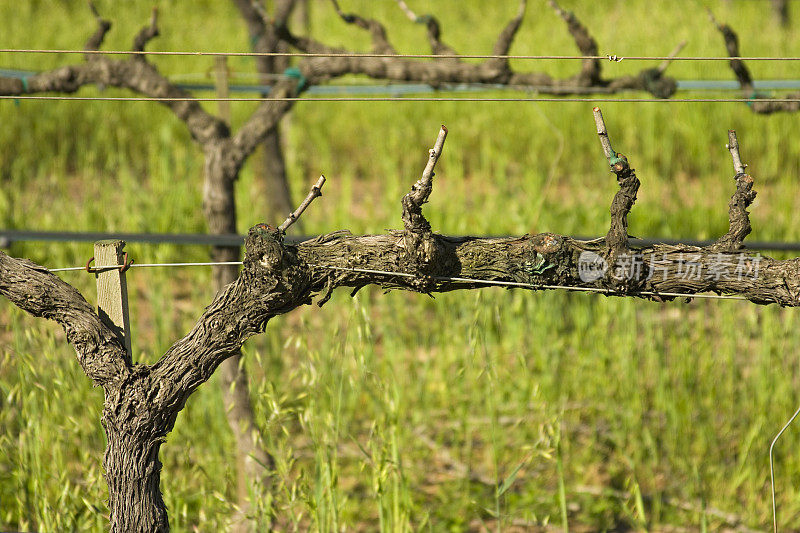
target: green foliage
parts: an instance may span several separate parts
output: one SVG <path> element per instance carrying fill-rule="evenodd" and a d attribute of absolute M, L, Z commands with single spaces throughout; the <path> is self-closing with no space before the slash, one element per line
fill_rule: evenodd
<path fill-rule="evenodd" d="M 734 512 L 753 528 L 770 524 L 767 451 L 770 438 L 796 406 L 799 335 L 794 311 L 728 301 L 659 304 L 585 294 L 535 293 L 497 289 L 425 296 L 364 290 L 352 301 L 343 291 L 322 309 L 308 308 L 274 320 L 245 350 L 256 410 L 277 462 L 278 487 L 272 496 L 252 487 L 259 523 L 275 518 L 283 530 L 453 530 L 547 522 L 591 529 L 723 526 L 711 508 Z M 307 231 L 379 232 L 399 225 L 399 200 L 421 171 L 440 123 L 451 130 L 426 214 L 439 233 L 512 234 L 540 231 L 585 235 L 604 234 L 616 185 L 595 137 L 590 104 L 342 103 L 299 103 L 286 121 L 287 156 L 297 199 L 321 172 L 330 178 L 326 193 L 302 217 Z M 179 121 L 161 106 L 140 103 L 0 102 L 0 225 L 42 229 L 201 232 L 205 227 L 201 210 L 202 156 Z M 795 193 L 800 161 L 795 116 L 756 117 L 743 104 L 603 104 L 610 137 L 635 168 L 643 184 L 629 224 L 634 235 L 709 239 L 726 231 L 726 203 L 734 187 L 725 130 L 735 129 L 760 196 L 753 207 L 754 240 L 800 240 L 800 199 Z M 0 305 L 0 530 L 102 530 L 106 511 L 102 468 L 101 391 L 90 388 L 60 330 L 50 323 L 33 319 L 2 301 Z M 222 530 L 235 511 L 236 485 L 231 440 L 216 382 L 193 395 L 162 452 L 164 493 L 175 531 Z M 723 43 L 696 3 L 562 1 L 590 27 L 603 50 L 620 55 L 664 55 L 681 39 L 690 39 L 684 55 L 724 55 Z M 138 269 L 128 272 L 135 359 L 150 363 L 188 329 L 212 296 L 209 271 Z M 245 28 L 228 3 L 162 1 L 161 36 L 150 44 L 154 50 L 247 50 Z M 81 1 L 0 4 L 4 47 L 80 48 L 95 24 Z M 511 1 L 489 5 L 443 0 L 434 4 L 412 3 L 419 13 L 432 9 L 441 20 L 445 39 L 462 52 L 484 53 L 517 4 Z M 749 55 L 800 55 L 800 40 L 777 28 L 763 2 L 738 1 L 713 6 L 718 18 L 740 25 L 743 52 Z M 575 48 L 558 17 L 534 1 L 512 53 L 571 54 Z M 779 514 L 784 525 L 796 524 L 800 509 L 796 480 L 800 469 L 797 431 L 789 430 L 777 448 Z M 422 26 L 409 24 L 393 2 L 341 2 L 343 7 L 382 18 L 402 51 L 427 53 Z M 124 49 L 150 14 L 147 2 L 98 3 L 115 24 L 106 47 Z M 54 267 L 82 264 L 92 251 L 87 244 L 16 243 L 11 253 Z M 241 231 L 262 220 L 267 194 L 254 177 L 255 158 L 244 169 L 237 187 Z M 312 29 L 333 43 L 366 47 L 367 36 L 336 18 L 327 3 L 312 3 Z M 206 249 L 129 244 L 127 249 L 138 262 L 204 260 Z M 675 62 L 668 71 L 677 78 L 733 78 L 725 63 Z M 55 67 L 80 57 L 0 55 L 2 67 L 34 69 Z M 163 71 L 175 75 L 210 71 L 210 57 L 154 58 Z M 517 62 L 514 66 L 569 76 L 577 62 Z M 790 76 L 786 63 L 751 63 L 756 79 Z M 84 274 L 63 275 L 92 300 L 94 280 Z M 604 63 L 607 76 L 635 72 L 641 62 Z M 245 120 L 253 105 L 233 104 L 234 128 Z M 232 69 L 252 72 L 252 59 L 235 58 Z M 692 512 L 667 502 L 689 503 Z"/>

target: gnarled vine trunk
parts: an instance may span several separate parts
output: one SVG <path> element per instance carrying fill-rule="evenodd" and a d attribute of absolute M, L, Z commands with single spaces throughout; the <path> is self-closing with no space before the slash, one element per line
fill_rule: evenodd
<path fill-rule="evenodd" d="M 321 179 L 294 215 L 278 229 L 262 223 L 249 230 L 242 269 L 232 282 L 222 288 L 191 330 L 152 365 L 134 364 L 118 338 L 76 290 L 42 267 L 0 253 L 0 293 L 29 313 L 58 321 L 64 328 L 85 373 L 105 391 L 103 422 L 108 440 L 105 461 L 112 532 L 168 531 L 167 512 L 159 489 L 159 449 L 190 395 L 213 375 L 218 366 L 236 355 L 247 338 L 262 332 L 271 318 L 312 302 L 313 295 L 321 293 L 318 305 L 325 303 L 336 286 L 359 288 L 369 285 L 427 293 L 479 288 L 490 285 L 542 290 L 573 287 L 617 296 L 638 297 L 661 302 L 704 292 L 731 294 L 758 303 L 800 307 L 800 259 L 780 261 L 741 251 L 743 240 L 751 230 L 747 207 L 754 201 L 753 178 L 745 173 L 734 132 L 729 132 L 729 148 L 734 161 L 736 189 L 729 204 L 730 230 L 709 247 L 655 245 L 641 250 L 628 246 L 627 215 L 635 202 L 639 181 L 626 158 L 612 149 L 599 109 L 593 110 L 605 155 L 621 187 L 612 202 L 610 226 L 606 238 L 588 242 L 550 233 L 509 238 L 446 237 L 435 233 L 421 211 L 432 190 L 434 170 L 448 132 L 443 126 L 422 175 L 402 201 L 403 230 L 380 235 L 355 236 L 341 230 L 291 247 L 283 242 L 284 230 L 319 193 Z M 219 229 L 227 229 L 234 206 L 217 193 L 230 187 L 238 169 L 235 147 L 220 142 L 207 152 L 206 212 Z"/>
<path fill-rule="evenodd" d="M 361 287 L 368 284 L 424 292 L 478 288 L 490 284 L 545 289 L 552 285 L 585 286 L 580 274 L 581 255 L 587 251 L 609 262 L 630 255 L 666 262 L 663 281 L 645 274 L 618 281 L 607 271 L 589 286 L 613 294 L 662 300 L 674 298 L 662 292 L 732 291 L 758 303 L 799 304 L 798 263 L 766 261 L 763 279 L 683 281 L 678 277 L 689 253 L 700 268 L 732 260 L 730 255 L 741 243 L 741 230 L 712 250 L 683 247 L 628 248 L 625 217 L 635 198 L 633 170 L 624 165 L 617 174 L 625 193 L 615 200 L 611 231 L 604 242 L 584 243 L 550 233 L 513 239 L 452 239 L 434 233 L 420 211 L 431 189 L 434 159 L 403 205 L 404 232 L 358 237 L 335 232 L 296 247 L 283 245 L 282 233 L 262 224 L 252 229 L 248 238 L 244 269 L 223 265 L 213 271 L 217 295 L 189 335 L 178 341 L 155 365 L 136 365 L 78 292 L 39 266 L 0 254 L 0 293 L 28 312 L 58 321 L 65 329 L 85 372 L 106 394 L 103 421 L 108 440 L 105 462 L 112 531 L 168 531 L 169 524 L 159 485 L 159 448 L 191 393 L 221 365 L 230 425 L 236 433 L 239 457 L 252 478 L 271 461 L 258 442 L 244 373 L 240 372 L 239 350 L 247 337 L 262 332 L 269 318 L 310 302 L 312 294 L 322 292 L 322 304 L 336 286 Z M 86 44 L 86 61 L 20 79 L 0 76 L 0 94 L 16 96 L 45 92 L 72 93 L 87 85 L 117 86 L 163 102 L 186 126 L 205 154 L 203 208 L 210 234 L 236 234 L 235 181 L 245 160 L 266 141 L 272 179 L 273 208 L 288 211 L 285 169 L 281 173 L 279 123 L 305 88 L 343 75 L 358 74 L 382 80 L 412 81 L 435 84 L 468 82 L 535 85 L 541 94 L 558 94 L 641 90 L 666 99 L 675 93 L 676 82 L 663 74 L 669 62 L 634 74 L 610 79 L 602 76 L 597 43 L 577 17 L 549 1 L 585 57 L 577 74 L 561 79 L 539 72 L 516 72 L 502 56 L 464 63 L 442 40 L 438 20 L 408 12 L 410 20 L 425 22 L 432 52 L 442 56 L 424 62 L 396 54 L 380 22 L 344 12 L 334 3 L 336 16 L 371 33 L 373 51 L 388 57 L 354 53 L 290 31 L 286 20 L 295 0 L 276 0 L 272 18 L 253 11 L 260 3 L 236 0 L 240 8 L 249 9 L 248 25 L 267 51 L 293 49 L 318 55 L 301 59 L 293 79 L 282 78 L 236 133 L 158 71 L 142 52 L 148 41 L 158 35 L 156 16 L 135 36 L 131 56 L 120 59 L 97 53 L 111 25 L 98 17 L 98 29 Z M 525 14 L 526 2 L 522 0 L 516 14 L 499 34 L 491 53 L 501 56 L 508 54 Z M 239 260 L 240 250 L 234 247 L 214 247 L 211 259 L 224 262 Z M 275 73 L 281 69 L 273 63 L 261 71 Z"/>
<path fill-rule="evenodd" d="M 160 489 L 160 479 L 161 463 L 159 459 L 159 451 L 163 438 L 155 438 L 147 436 L 113 420 L 108 420 L 104 423 L 107 439 L 107 445 L 103 464 L 109 491 L 109 507 L 111 511 L 110 533 L 169 532 L 169 525 L 167 511 Z"/>

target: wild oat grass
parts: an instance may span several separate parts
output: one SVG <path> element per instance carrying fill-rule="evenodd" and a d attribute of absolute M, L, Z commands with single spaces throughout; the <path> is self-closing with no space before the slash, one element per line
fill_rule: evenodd
<path fill-rule="evenodd" d="M 578 530 L 722 528 L 718 510 L 737 514 L 748 527 L 765 528 L 771 523 L 767 460 L 768 441 L 797 405 L 799 335 L 794 311 L 730 301 L 652 303 L 580 294 L 522 292 L 497 289 L 426 296 L 364 289 L 355 299 L 340 291 L 323 309 L 307 308 L 271 321 L 266 333 L 244 347 L 255 409 L 277 464 L 278 487 L 272 495 L 253 487 L 258 519 L 264 525 L 272 514 L 285 530 L 445 531 L 510 529 L 550 523 Z M 307 232 L 379 232 L 399 225 L 399 199 L 418 176 L 440 123 L 451 129 L 426 214 L 440 233 L 511 234 L 539 231 L 598 236 L 606 231 L 609 203 L 616 187 L 598 148 L 589 104 L 397 103 L 299 103 L 284 123 L 293 191 L 298 198 L 321 172 L 330 178 L 325 196 L 303 215 Z M 0 225 L 11 228 L 175 232 L 202 232 L 201 155 L 182 125 L 163 107 L 142 103 L 29 102 L 0 102 Z M 725 145 L 727 128 L 735 129 L 760 196 L 753 207 L 754 239 L 799 240 L 797 115 L 757 117 L 742 104 L 603 104 L 613 145 L 628 156 L 644 184 L 629 223 L 633 235 L 708 239 L 724 232 L 733 171 Z M 4 301 L 0 303 L 0 529 L 31 531 L 102 530 L 107 511 L 101 465 L 105 438 L 99 423 L 101 391 L 91 388 L 57 326 L 28 317 Z M 233 455 L 217 383 L 213 381 L 193 395 L 163 450 L 162 484 L 175 531 L 223 530 L 235 510 L 236 488 Z M 687 38 L 686 55 L 722 55 L 725 49 L 699 3 L 562 1 L 591 28 L 604 54 L 662 55 Z M 134 353 L 138 361 L 151 362 L 187 330 L 213 295 L 207 269 L 129 271 Z M 157 50 L 247 50 L 247 35 L 231 4 L 211 1 L 186 3 L 160 2 L 162 36 L 150 45 Z M 94 26 L 83 2 L 2 3 L 3 47 L 79 48 Z M 516 1 L 489 4 L 444 1 L 413 3 L 416 10 L 439 15 L 447 41 L 463 52 L 486 53 L 496 33 L 516 9 Z M 707 3 L 740 31 L 743 54 L 800 55 L 796 29 L 776 29 L 766 1 Z M 545 2 L 534 1 L 513 53 L 572 54 L 575 46 Z M 790 429 L 777 447 L 780 523 L 793 528 L 800 518 L 798 432 Z M 422 28 L 408 23 L 392 1 L 342 3 L 344 7 L 382 18 L 403 52 L 426 52 Z M 106 47 L 125 48 L 151 10 L 148 2 L 98 2 L 100 10 L 115 22 Z M 15 243 L 10 252 L 52 267 L 81 264 L 92 251 L 86 244 Z M 365 47 L 367 37 L 335 18 L 327 2 L 312 3 L 312 30 L 330 42 Z M 250 162 L 237 185 L 241 232 L 261 220 L 268 192 L 257 182 Z M 138 262 L 203 260 L 209 252 L 200 247 L 127 245 Z M 675 62 L 669 72 L 680 79 L 732 78 L 725 63 Z M 33 69 L 54 67 L 80 57 L 2 55 L 0 66 Z M 204 73 L 212 67 L 211 58 L 158 58 L 153 60 L 167 73 Z M 757 78 L 796 77 L 790 63 L 751 63 Z M 515 67 L 569 75 L 577 63 L 516 61 Z M 93 280 L 83 274 L 63 274 L 92 301 Z M 606 75 L 631 73 L 641 62 L 604 63 Z M 244 122 L 253 106 L 235 104 L 234 127 Z M 250 72 L 253 61 L 236 58 L 232 68 Z"/>

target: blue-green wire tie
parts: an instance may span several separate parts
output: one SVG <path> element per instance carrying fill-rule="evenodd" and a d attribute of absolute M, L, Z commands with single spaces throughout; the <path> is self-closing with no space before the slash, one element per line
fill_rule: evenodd
<path fill-rule="evenodd" d="M 620 157 L 618 153 L 612 150 L 613 154 L 612 156 L 608 158 L 609 165 L 613 168 L 617 163 L 620 163 L 627 164 L 627 160 L 623 157 Z"/>
<path fill-rule="evenodd" d="M 305 88 L 306 89 L 308 84 L 307 80 L 298 67 L 289 67 L 284 70 L 283 74 L 288 77 L 298 80 L 298 84 L 297 86 L 298 92 L 302 92 Z"/>
<path fill-rule="evenodd" d="M 29 90 L 27 76 L 22 76 L 20 79 L 23 86 L 23 92 L 28 94 Z M 20 106 L 20 102 L 19 99 L 14 99 L 15 106 L 18 107 Z"/>
<path fill-rule="evenodd" d="M 746 104 L 748 107 L 752 107 L 752 102 L 760 98 L 766 97 L 770 96 L 765 94 L 764 94 L 754 90 L 754 92 L 753 90 L 749 96 L 748 96 Z"/>

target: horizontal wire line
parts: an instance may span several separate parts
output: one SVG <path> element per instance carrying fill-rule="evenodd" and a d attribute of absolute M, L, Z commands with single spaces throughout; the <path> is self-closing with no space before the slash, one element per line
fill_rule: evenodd
<path fill-rule="evenodd" d="M 186 102 L 190 101 L 203 102 L 308 102 L 312 101 L 323 102 L 455 102 L 554 102 L 570 103 L 574 102 L 593 103 L 706 103 L 783 103 L 800 102 L 800 98 L 675 98 L 668 99 L 654 98 L 577 98 L 573 97 L 563 98 L 477 98 L 468 97 L 464 98 L 454 97 L 312 97 L 308 98 L 300 97 L 253 98 L 181 97 L 85 97 L 63 96 L 0 95 L 0 100 L 103 101 L 144 102 Z"/>
<path fill-rule="evenodd" d="M 621 293 L 612 289 L 593 287 L 570 286 L 535 284 L 494 280 L 486 280 L 470 278 L 439 276 L 434 276 L 433 279 L 439 281 L 452 281 L 468 283 L 475 283 L 496 286 L 505 286 L 535 289 L 561 289 L 571 291 L 578 291 L 595 292 L 611 294 L 629 294 L 633 296 L 640 295 L 698 298 L 747 300 L 747 298 L 739 296 L 710 294 L 691 294 L 667 292 L 641 291 L 633 293 Z M 386 271 L 332 266 L 309 264 L 309 266 L 337 270 L 415 278 L 414 274 Z"/>
<path fill-rule="evenodd" d="M 128 268 L 159 267 L 200 266 L 227 265 L 242 265 L 242 261 L 234 262 L 213 262 L 167 263 L 142 263 L 144 264 L 134 263 L 130 264 Z M 83 266 L 79 267 L 68 267 L 52 269 L 47 269 L 51 272 L 76 271 L 87 271 L 87 266 Z M 106 266 L 99 266 L 91 267 L 91 273 L 95 273 L 96 270 L 108 271 L 126 266 L 124 265 L 108 265 Z"/>
<path fill-rule="evenodd" d="M 606 288 L 535 284 L 516 282 L 457 277 L 436 276 L 432 278 L 437 281 L 447 281 L 480 284 L 490 286 L 518 287 L 539 290 L 543 289 L 591 292 L 615 295 L 621 295 L 640 296 L 638 295 L 694 298 L 717 299 L 747 300 L 747 298 L 739 296 L 711 294 L 693 294 L 668 292 L 640 291 L 632 293 L 623 293 Z M 417 278 L 415 274 L 379 270 L 312 264 L 307 266 L 333 270 L 411 278 Z M 229 262 L 206 262 L 130 264 L 129 268 L 156 267 L 212 266 L 225 265 L 243 265 L 242 261 L 231 261 Z M 86 266 L 47 269 L 51 272 L 78 271 L 86 270 Z M 96 270 L 107 271 L 123 267 L 126 265 L 107 265 L 109 266 L 92 267 L 92 273 L 97 273 Z"/>
<path fill-rule="evenodd" d="M 359 57 L 380 58 L 451 59 L 455 58 L 466 59 L 509 59 L 532 60 L 608 60 L 612 62 L 620 62 L 624 60 L 647 61 L 728 61 L 733 58 L 726 56 L 620 56 L 614 54 L 602 55 L 523 55 L 467 54 L 444 55 L 440 54 L 399 54 L 350 52 L 346 53 L 326 52 L 311 53 L 303 52 L 261 52 L 177 51 L 108 50 L 44 49 L 26 49 L 2 48 L 0 53 L 62 54 L 121 55 L 204 56 L 285 57 L 330 57 L 355 58 Z M 800 57 L 794 56 L 783 57 L 763 56 L 740 56 L 733 59 L 752 61 L 800 61 Z"/>

